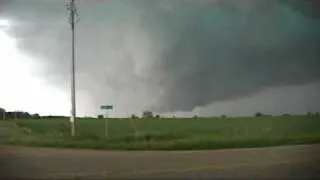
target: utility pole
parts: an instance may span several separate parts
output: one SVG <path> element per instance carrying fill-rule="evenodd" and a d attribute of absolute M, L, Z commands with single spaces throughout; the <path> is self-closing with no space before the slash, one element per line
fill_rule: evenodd
<path fill-rule="evenodd" d="M 75 134 L 75 130 L 76 110 L 76 104 L 75 85 L 75 24 L 79 21 L 78 16 L 77 9 L 75 4 L 75 0 L 68 0 L 67 5 L 66 3 L 67 9 L 70 13 L 69 20 L 70 26 L 71 24 L 72 40 L 72 49 L 71 68 L 71 114 L 70 118 L 71 128 L 71 136 L 74 136 Z"/>

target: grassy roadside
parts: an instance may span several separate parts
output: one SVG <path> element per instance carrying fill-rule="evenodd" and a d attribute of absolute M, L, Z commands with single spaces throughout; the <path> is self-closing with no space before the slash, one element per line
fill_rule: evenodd
<path fill-rule="evenodd" d="M 104 121 L 100 120 L 78 120 L 76 126 L 76 137 L 69 137 L 69 124 L 67 119 L 55 120 L 26 120 L 12 121 L 7 130 L 6 137 L 0 137 L 0 143 L 4 144 L 34 146 L 59 147 L 77 148 L 100 149 L 142 150 L 181 150 L 204 149 L 238 148 L 245 147 L 256 147 L 295 144 L 320 143 L 320 121 L 319 117 L 302 117 L 271 117 L 249 118 L 236 118 L 224 120 L 217 118 L 206 118 L 197 120 L 193 119 L 141 119 L 137 120 L 123 119 L 117 119 L 109 120 L 108 125 L 108 138 L 104 137 Z"/>

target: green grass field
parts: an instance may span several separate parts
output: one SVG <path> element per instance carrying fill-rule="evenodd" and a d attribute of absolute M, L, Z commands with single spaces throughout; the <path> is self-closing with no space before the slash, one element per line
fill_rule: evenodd
<path fill-rule="evenodd" d="M 21 120 L 2 122 L 1 123 L 12 123 L 17 125 L 7 129 L 12 133 L 5 138 L 0 138 L 0 143 L 5 144 L 28 145 L 58 147 L 90 148 L 97 149 L 109 149 L 154 150 L 209 149 L 244 147 L 272 146 L 276 145 L 295 144 L 316 143 L 320 142 L 320 117 L 294 116 L 289 117 L 266 117 L 232 118 L 223 119 L 219 118 L 179 119 L 138 119 L 134 120 L 126 119 L 114 119 L 108 120 L 108 128 L 107 139 L 105 136 L 105 127 L 104 120 L 90 119 L 81 119 L 76 121 L 76 136 L 72 138 L 69 134 L 69 123 L 68 119 L 52 120 L 40 119 L 42 120 Z"/>

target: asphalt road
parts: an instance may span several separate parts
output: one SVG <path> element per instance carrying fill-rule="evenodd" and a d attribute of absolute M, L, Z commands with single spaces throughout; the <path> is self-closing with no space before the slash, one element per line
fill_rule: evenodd
<path fill-rule="evenodd" d="M 17 147 L 13 146 L 0 146 L 0 178 L 21 178 L 44 179 L 199 179 L 258 178 L 271 179 L 269 178 L 286 179 L 301 179 L 320 178 L 320 144 L 313 145 L 304 145 L 261 148 L 235 149 L 225 150 L 189 151 L 106 151 L 42 148 Z"/>

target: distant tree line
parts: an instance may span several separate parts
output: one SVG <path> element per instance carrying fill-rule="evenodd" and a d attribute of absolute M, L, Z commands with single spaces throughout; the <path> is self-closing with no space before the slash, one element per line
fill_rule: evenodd
<path fill-rule="evenodd" d="M 56 116 L 52 115 L 44 116 L 40 116 L 38 113 L 32 114 L 28 112 L 20 111 L 7 111 L 3 108 L 0 108 L 0 120 L 6 120 L 23 119 L 41 119 L 39 118 L 48 119 L 53 119 L 68 118 L 68 116 Z"/>
<path fill-rule="evenodd" d="M 56 116 L 51 115 L 47 116 L 41 116 L 41 118 L 48 119 L 62 119 L 69 118 L 69 116 Z"/>
<path fill-rule="evenodd" d="M 27 112 L 21 111 L 7 111 L 3 108 L 0 108 L 0 120 L 5 120 L 24 119 L 41 119 L 39 118 L 48 119 L 64 119 L 69 117 L 67 116 L 55 116 L 51 115 L 47 116 L 41 116 L 37 113 L 35 114 L 31 114 Z M 143 111 L 142 113 L 142 117 L 140 118 L 147 118 L 145 119 L 152 118 L 159 119 L 164 118 L 158 114 L 154 115 L 152 111 Z M 320 113 L 318 112 L 307 112 L 306 116 L 311 117 L 316 117 L 320 116 Z M 257 117 L 261 117 L 272 116 L 270 115 L 264 114 L 261 112 L 257 112 L 253 115 Z M 131 119 L 139 119 L 139 117 L 133 114 L 131 115 Z M 101 114 L 97 116 L 98 119 L 102 119 L 105 117 Z M 220 116 L 222 119 L 226 119 L 228 117 L 224 114 Z M 199 118 L 196 114 L 195 116 L 194 114 L 193 119 L 197 119 Z M 289 114 L 282 114 L 282 116 L 292 116 Z M 95 119 L 93 116 L 92 119 Z M 175 118 L 174 115 L 173 118 Z"/>
<path fill-rule="evenodd" d="M 6 120 L 23 119 L 39 119 L 40 117 L 40 115 L 38 114 L 31 114 L 27 112 L 21 111 L 7 111 L 3 108 L 0 108 L 0 120 Z"/>
<path fill-rule="evenodd" d="M 306 116 L 311 117 L 315 117 L 316 115 L 316 117 L 320 116 L 320 113 L 318 112 L 307 112 Z M 267 116 L 271 116 L 272 115 L 267 115 L 260 112 L 256 112 L 255 115 L 257 117 L 262 117 L 263 115 L 263 117 Z M 290 114 L 286 113 L 285 113 L 281 115 L 287 117 L 292 116 Z"/>
<path fill-rule="evenodd" d="M 320 116 L 320 113 L 318 112 L 308 112 L 307 115 L 308 116 L 312 117 L 313 116 Z"/>

